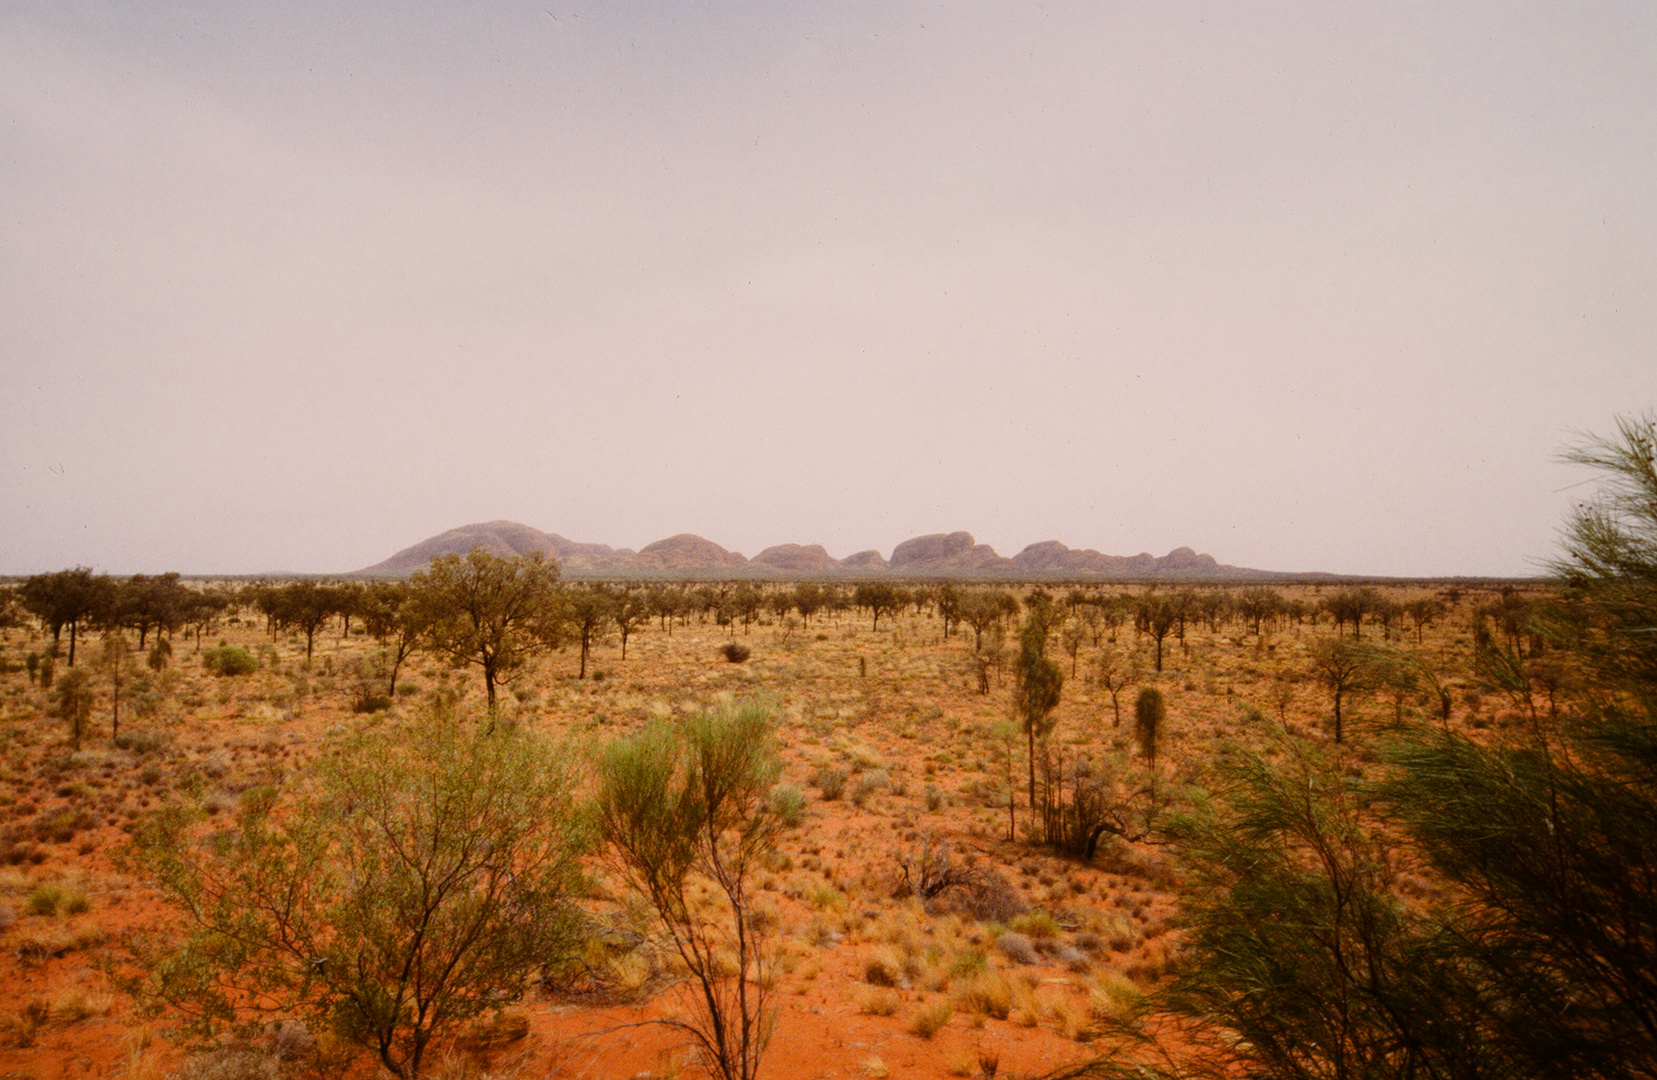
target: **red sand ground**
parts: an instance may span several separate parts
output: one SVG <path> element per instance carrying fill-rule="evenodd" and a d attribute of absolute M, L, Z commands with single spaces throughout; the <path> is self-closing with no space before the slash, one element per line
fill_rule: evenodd
<path fill-rule="evenodd" d="M 519 719 L 554 732 L 621 733 L 651 717 L 703 706 L 720 697 L 760 695 L 774 707 L 787 763 L 786 777 L 812 797 L 808 819 L 783 839 L 786 862 L 765 878 L 762 896 L 778 912 L 778 941 L 790 959 L 778 977 L 778 1024 L 761 1075 L 778 1078 L 979 1075 L 980 1054 L 998 1060 L 1000 1075 L 1032 1076 L 1095 1052 L 1086 1042 L 1099 983 L 1129 977 L 1143 989 L 1156 983 L 1177 951 L 1177 882 L 1157 850 L 1120 847 L 1091 867 L 1004 839 L 1006 811 L 980 795 L 996 774 L 987 726 L 1009 714 L 1007 680 L 980 697 L 969 661 L 971 630 L 946 642 L 931 615 L 884 620 L 880 633 L 850 612 L 789 631 L 773 624 L 735 633 L 755 654 L 748 664 L 726 664 L 716 651 L 730 633 L 710 625 L 648 629 L 631 639 L 625 662 L 613 643 L 594 652 L 602 680 L 575 681 L 573 653 L 552 656 L 520 683 Z M 280 667 L 242 680 L 215 680 L 181 640 L 169 696 L 154 716 L 128 719 L 126 730 L 161 731 L 170 748 L 143 757 L 110 748 L 106 732 L 94 734 L 71 769 L 51 768 L 68 751 L 42 691 L 26 686 L 22 672 L 0 675 L 4 703 L 0 821 L 26 825 L 59 808 L 88 810 L 97 823 L 66 842 L 41 843 L 42 860 L 0 869 L 0 900 L 17 918 L 0 932 L 0 1080 L 129 1076 L 157 1080 L 181 1066 L 189 1051 L 166 1040 L 168 1018 L 144 1019 L 104 976 L 132 931 L 156 927 L 165 911 L 151 890 L 117 872 L 110 860 L 136 815 L 161 803 L 168 784 L 191 769 L 212 778 L 230 806 L 240 779 L 262 770 L 297 768 L 328 726 L 358 722 L 347 709 L 348 668 L 373 643 L 333 633 L 304 670 L 302 638 L 277 641 Z M 947 999 L 958 982 L 897 990 L 894 1015 L 867 1015 L 863 965 L 893 926 L 909 917 L 916 948 L 937 936 L 946 955 L 977 932 L 983 953 L 996 954 L 983 929 L 929 919 L 891 898 L 899 849 L 911 848 L 927 832 L 1000 867 L 1031 903 L 1082 924 L 1114 929 L 1120 939 L 1077 966 L 1006 966 L 1034 995 L 1006 1021 L 958 1011 L 930 1040 L 909 1031 L 921 1005 Z M 1329 628 L 1281 628 L 1262 642 L 1232 623 L 1216 633 L 1193 626 L 1185 650 L 1171 643 L 1161 685 L 1170 698 L 1169 776 L 1201 763 L 1218 740 L 1237 736 L 1244 702 L 1307 729 L 1319 723 L 1327 705 L 1313 685 L 1279 675 L 1297 670 L 1312 639 Z M 529 1037 L 443 1069 L 529 1076 L 631 1077 L 694 1073 L 682 1034 L 659 1026 L 634 1026 L 674 1007 L 672 990 L 644 1004 L 598 1008 L 528 995 Z M 1059 736 L 1081 747 L 1127 753 L 1126 729 L 1112 729 L 1109 696 L 1086 677 L 1102 644 L 1085 646 L 1059 711 Z M 888 781 L 864 803 L 819 801 L 808 782 L 823 764 L 837 764 L 858 776 L 884 772 Z M 55 918 L 24 914 L 25 899 L 36 884 L 80 880 L 93 904 L 86 914 Z M 412 710 L 426 691 L 448 684 L 480 697 L 477 677 L 418 658 L 404 678 L 421 690 L 398 706 Z M 270 645 L 260 623 L 226 625 L 217 636 L 256 649 Z M 44 642 L 13 633 L 0 655 L 13 662 Z M 1445 629 L 1428 638 L 1439 652 L 1461 648 L 1464 631 Z M 32 1003 L 49 1013 L 31 1038 L 26 1020 Z M 835 945 L 815 945 L 826 922 L 843 936 Z M 927 809 L 928 785 L 944 794 L 943 806 Z M 1133 631 L 1122 628 L 1118 647 L 1133 648 Z"/>

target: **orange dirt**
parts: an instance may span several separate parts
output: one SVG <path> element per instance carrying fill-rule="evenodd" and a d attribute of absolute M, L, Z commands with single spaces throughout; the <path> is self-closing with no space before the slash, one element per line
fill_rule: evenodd
<path fill-rule="evenodd" d="M 732 631 L 692 620 L 666 634 L 656 622 L 631 637 L 625 662 L 613 640 L 593 652 L 594 678 L 575 680 L 575 651 L 552 655 L 514 682 L 508 705 L 519 721 L 552 731 L 605 737 L 724 698 L 759 696 L 774 708 L 786 761 L 785 779 L 809 795 L 804 824 L 785 834 L 779 858 L 761 878 L 760 901 L 775 913 L 777 1029 L 761 1073 L 775 1078 L 980 1075 L 980 1055 L 997 1059 L 1000 1075 L 1030 1076 L 1088 1056 L 1098 1010 L 1129 989 L 1155 987 L 1177 955 L 1178 874 L 1156 847 L 1116 845 L 1089 866 L 1006 838 L 1006 810 L 988 726 L 1009 716 L 1008 674 L 981 696 L 970 664 L 971 628 L 944 642 L 937 618 L 909 611 L 873 630 L 858 612 L 817 616 L 807 628 L 765 622 Z M 0 823 L 27 830 L 60 810 L 83 818 L 71 837 L 44 836 L 20 863 L 0 867 L 0 912 L 15 916 L 0 932 L 0 1080 L 121 1076 L 158 1080 L 186 1060 L 168 1017 L 143 1018 L 104 974 L 132 933 L 160 927 L 166 914 L 156 893 L 117 871 L 109 858 L 139 815 L 169 799 L 184 776 L 197 775 L 227 813 L 249 782 L 299 768 L 329 726 L 360 722 L 348 709 L 349 668 L 374 645 L 361 634 L 321 636 L 308 666 L 302 638 L 268 639 L 260 619 L 227 622 L 214 636 L 266 654 L 262 670 L 241 680 L 211 677 L 181 636 L 162 696 L 148 717 L 123 715 L 123 730 L 160 736 L 151 751 L 117 750 L 100 729 L 72 756 L 44 693 L 17 671 L 0 675 Z M 1328 625 L 1275 628 L 1263 641 L 1235 622 L 1188 628 L 1184 647 L 1170 638 L 1160 685 L 1169 698 L 1168 742 L 1159 767 L 1168 783 L 1196 777 L 1222 738 L 1255 739 L 1265 726 L 1244 704 L 1304 731 L 1320 730 L 1329 707 L 1324 693 L 1303 677 L 1309 643 L 1334 632 Z M 529 1035 L 472 1063 L 511 1074 L 625 1077 L 695 1072 L 683 1034 L 641 1022 L 671 1014 L 677 992 L 670 987 L 643 1002 L 599 1006 L 528 993 Z M 1017 964 L 996 950 L 993 928 L 891 898 L 900 855 L 931 834 L 949 839 L 956 854 L 999 868 L 1027 903 L 1056 917 L 1059 934 L 1035 964 Z M 1067 677 L 1055 736 L 1076 751 L 1131 757 L 1132 688 L 1123 692 L 1124 724 L 1113 728 L 1109 695 L 1088 677 L 1101 646 L 1083 645 L 1073 680 L 1069 656 L 1057 655 Z M 912 1032 L 918 1016 L 960 994 L 976 952 L 1013 988 L 1007 1019 L 957 1009 L 930 1039 Z M 417 655 L 396 708 L 410 712 L 440 686 L 480 699 L 481 679 Z M 1451 671 L 1468 647 L 1465 615 L 1452 613 L 1430 629 L 1422 651 Z M 58 916 L 27 913 L 31 893 L 53 881 L 84 889 L 91 910 Z M 847 770 L 846 797 L 828 802 L 810 784 L 823 766 Z M 869 984 L 867 967 L 881 953 L 906 969 L 890 987 Z M 45 641 L 12 630 L 0 656 L 14 664 Z M 614 908 L 621 889 L 595 866 L 594 910 Z M 717 650 L 733 637 L 753 650 L 747 664 L 726 663 Z M 1371 697 L 1353 703 L 1356 715 L 1391 713 L 1394 703 Z M 1135 649 L 1131 620 L 1116 631 L 1118 649 Z M 1148 640 L 1136 646 L 1150 680 Z M 1315 602 L 1311 588 L 1283 591 Z"/>

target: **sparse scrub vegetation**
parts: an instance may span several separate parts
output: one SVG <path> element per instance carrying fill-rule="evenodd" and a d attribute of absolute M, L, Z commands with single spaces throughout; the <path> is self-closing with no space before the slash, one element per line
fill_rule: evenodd
<path fill-rule="evenodd" d="M 627 1029 L 654 1054 L 617 1067 L 741 1076 L 799 1067 L 795 1042 L 824 1057 L 816 1071 L 865 1072 L 869 1051 L 827 1045 L 823 1031 L 877 1046 L 895 1074 L 912 1068 L 880 1039 L 928 1049 L 932 1073 L 1031 1074 L 1040 1054 L 1103 1055 L 1154 1074 L 1327 1072 L 1333 1050 L 1379 1075 L 1488 1075 L 1634 1075 L 1628 1060 L 1649 1060 L 1649 921 L 1616 914 L 1648 910 L 1652 801 L 1645 753 L 1652 683 L 1643 444 L 1640 426 L 1584 455 L 1621 473 L 1621 494 L 1584 512 L 1553 583 L 896 584 L 891 595 L 845 583 L 715 582 L 571 586 L 544 564 L 528 591 L 547 606 L 487 647 L 424 582 L 304 590 L 325 617 L 284 605 L 286 583 L 203 583 L 69 573 L 57 583 L 94 601 L 79 611 L 21 604 L 0 642 L 0 940 L 34 982 L 0 1007 L 0 1040 L 14 1046 L 86 1045 L 139 1021 L 127 993 L 265 1045 L 262 1023 L 280 1014 L 341 1054 L 355 1045 L 401 1076 L 497 1066 L 504 1036 L 528 1024 L 530 1046 L 611 1004 L 672 1030 Z M 341 943 L 406 930 L 403 886 L 354 889 L 386 871 L 361 824 L 381 795 L 423 772 L 417 751 L 446 714 L 476 753 L 529 745 L 556 777 L 581 753 L 603 761 L 592 814 L 578 810 L 571 780 L 543 816 L 567 851 L 540 946 L 491 953 L 504 975 L 454 1017 L 399 993 L 387 965 Z M 312 936 L 283 954 L 264 928 L 278 880 L 302 893 Z M 154 962 L 153 978 L 103 999 L 71 974 L 138 956 Z M 520 863 L 499 874 L 497 827 L 474 860 L 467 896 L 524 886 Z M 583 639 L 569 604 L 578 592 L 604 599 L 609 612 Z M 260 1053 L 184 1063 L 207 1072 L 266 1069 Z M 579 873 L 583 821 L 611 842 Z M 1137 1027 L 1177 1035 L 1160 1050 L 1125 1036 Z M 356 965 L 383 989 L 353 991 L 340 973 Z M 137 881 L 159 883 L 174 905 L 164 913 Z M 739 642 L 761 659 L 729 664 L 722 650 Z M 521 564 L 475 566 L 517 582 Z M 496 908 L 514 934 L 524 907 Z"/>
<path fill-rule="evenodd" d="M 432 711 L 407 728 L 347 734 L 319 764 L 317 787 L 287 794 L 270 787 L 250 789 L 239 803 L 234 831 L 203 847 L 196 839 L 206 824 L 201 806 L 173 805 L 153 815 L 136 838 L 128 864 L 190 913 L 184 943 L 174 949 L 139 945 L 149 975 L 129 987 L 146 999 L 176 1006 L 207 1028 L 233 1021 L 245 1012 L 299 1012 L 374 1053 L 385 1068 L 404 1077 L 418 1076 L 433 1038 L 520 994 L 527 972 L 573 948 L 576 925 L 571 900 L 584 839 L 571 802 L 565 766 L 551 749 L 527 732 L 484 731 L 455 714 Z"/>
<path fill-rule="evenodd" d="M 202 653 L 202 662 L 207 671 L 225 677 L 233 677 L 249 675 L 258 670 L 259 664 L 257 660 L 245 647 L 222 645 Z"/>

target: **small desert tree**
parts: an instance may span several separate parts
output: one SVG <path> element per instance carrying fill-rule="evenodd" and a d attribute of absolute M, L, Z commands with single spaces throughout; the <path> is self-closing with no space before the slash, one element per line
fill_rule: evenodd
<path fill-rule="evenodd" d="M 1004 635 L 998 626 L 991 626 L 987 634 L 979 637 L 971 657 L 972 670 L 976 676 L 978 690 L 981 695 L 989 695 L 992 675 L 998 673 L 1004 660 L 1005 646 Z"/>
<path fill-rule="evenodd" d="M 799 613 L 804 624 L 809 626 L 813 616 L 824 607 L 828 600 L 825 590 L 822 585 L 812 582 L 803 582 L 796 585 L 792 593 L 793 606 Z"/>
<path fill-rule="evenodd" d="M 1082 618 L 1074 616 L 1065 620 L 1060 630 L 1060 641 L 1063 651 L 1071 660 L 1071 677 L 1075 678 L 1079 653 L 1088 636 L 1086 623 Z"/>
<path fill-rule="evenodd" d="M 1367 681 L 1372 667 L 1370 651 L 1355 642 L 1325 639 L 1317 643 L 1312 652 L 1312 667 L 1314 675 L 1332 695 L 1333 709 L 1333 737 L 1337 744 L 1343 740 L 1343 720 L 1342 705 L 1347 695 L 1367 685 Z"/>
<path fill-rule="evenodd" d="M 1454 937 L 1443 935 L 1420 905 L 1402 901 L 1392 845 L 1366 821 L 1365 790 L 1343 774 L 1344 761 L 1305 743 L 1283 737 L 1271 757 L 1234 748 L 1219 764 L 1219 796 L 1200 813 L 1176 819 L 1168 835 L 1191 877 L 1184 908 L 1189 954 L 1178 977 L 1155 998 L 1163 1008 L 1159 1037 L 1179 1046 L 1174 1076 L 1253 1076 L 1291 1080 L 1350 1077 L 1518 1077 L 1535 1075 L 1490 1052 L 1478 1028 L 1478 990 L 1466 979 L 1470 969 L 1452 956 Z"/>
<path fill-rule="evenodd" d="M 1155 670 L 1160 673 L 1163 666 L 1163 655 L 1165 639 L 1183 619 L 1183 609 L 1175 599 L 1150 592 L 1140 599 L 1136 605 L 1135 620 L 1136 629 L 1150 635 L 1155 643 Z"/>
<path fill-rule="evenodd" d="M 853 595 L 853 602 L 857 607 L 869 610 L 872 615 L 872 629 L 878 632 L 878 623 L 882 614 L 895 614 L 901 611 L 907 600 L 906 594 L 897 587 L 888 582 L 867 582 L 857 586 Z"/>
<path fill-rule="evenodd" d="M 163 951 L 141 941 L 136 950 L 144 972 L 131 987 L 151 1004 L 178 1006 L 203 1032 L 266 1015 L 298 1014 L 372 1051 L 385 1069 L 406 1080 L 419 1076 L 432 1040 L 490 1009 L 522 996 L 529 971 L 574 952 L 579 924 L 572 902 L 584 841 L 562 757 L 526 730 L 487 733 L 448 714 L 434 713 L 406 728 L 383 728 L 347 738 L 320 761 L 314 783 L 296 790 L 254 789 L 245 794 L 234 826 L 205 836 L 202 811 L 173 803 L 149 820 L 126 855 L 128 869 L 154 882 L 181 912 L 186 930 L 181 946 Z"/>
<path fill-rule="evenodd" d="M 1027 738 L 1029 761 L 1028 789 L 1031 808 L 1036 806 L 1035 745 L 1037 739 L 1045 739 L 1050 735 L 1056 722 L 1053 713 L 1060 701 L 1064 679 L 1062 668 L 1045 654 L 1049 623 L 1039 610 L 1033 610 L 1021 631 L 1019 651 L 1015 663 L 1014 711 Z"/>
<path fill-rule="evenodd" d="M 1191 870 L 1185 956 L 1157 1028 L 1174 1075 L 1284 1077 L 1652 1077 L 1657 1052 L 1657 633 L 1657 417 L 1620 421 L 1616 438 L 1590 441 L 1567 458 L 1607 472 L 1605 490 L 1578 510 L 1565 535 L 1565 557 L 1554 565 L 1560 592 L 1522 632 L 1565 654 L 1576 671 L 1556 709 L 1530 709 L 1530 722 L 1470 737 L 1429 719 L 1403 718 L 1382 744 L 1382 773 L 1358 779 L 1337 746 L 1324 749 L 1288 740 L 1272 754 L 1232 753 L 1221 757 L 1218 814 L 1190 821 L 1172 836 Z M 1400 869 L 1429 873 L 1441 886 L 1424 898 L 1409 888 Z M 1519 662 L 1517 632 L 1500 651 Z M 1512 669 L 1511 691 L 1529 692 Z"/>
<path fill-rule="evenodd" d="M 97 668 L 107 682 L 110 690 L 111 720 L 111 740 L 119 737 L 120 706 L 123 693 L 138 673 L 138 667 L 125 636 L 117 631 L 105 635 L 97 660 Z M 158 648 L 161 640 L 158 635 L 157 644 Z"/>
<path fill-rule="evenodd" d="M 1445 606 L 1440 600 L 1430 598 L 1418 598 L 1405 604 L 1404 609 L 1413 622 L 1418 646 L 1422 641 L 1423 629 L 1442 617 L 1445 611 Z"/>
<path fill-rule="evenodd" d="M 622 592 L 617 598 L 612 614 L 621 642 L 621 659 L 625 660 L 629 638 L 648 623 L 652 613 L 652 605 L 646 593 L 635 588 Z M 790 599 L 789 607 L 793 606 Z"/>
<path fill-rule="evenodd" d="M 1008 820 L 1007 841 L 1016 840 L 1016 779 L 1020 737 L 1022 733 L 1018 725 L 1009 721 L 998 721 L 992 725 L 991 734 L 995 766 L 1006 789 Z"/>
<path fill-rule="evenodd" d="M 1265 622 L 1275 616 L 1283 608 L 1283 598 L 1276 590 L 1262 585 L 1243 589 L 1236 599 L 1237 610 L 1244 620 L 1252 626 L 1253 632 L 1257 637 L 1263 636 L 1263 629 Z"/>
<path fill-rule="evenodd" d="M 1097 682 L 1110 693 L 1113 711 L 1113 727 L 1119 727 L 1121 718 L 1119 695 L 1122 690 L 1138 681 L 1140 674 L 1139 660 L 1133 656 L 1124 657 L 1114 645 L 1102 651 L 1097 661 Z"/>
<path fill-rule="evenodd" d="M 23 624 L 24 619 L 17 589 L 9 586 L 0 587 L 0 638 L 3 638 L 5 631 Z"/>
<path fill-rule="evenodd" d="M 558 644 L 562 631 L 562 605 L 558 588 L 559 564 L 536 553 L 526 557 L 504 558 L 475 548 L 465 556 L 445 555 L 434 559 L 428 568 L 413 575 L 408 583 L 415 617 L 432 628 L 427 639 L 431 647 L 457 664 L 471 664 L 482 668 L 491 717 L 497 707 L 497 685 L 509 678 L 529 658 Z"/>
<path fill-rule="evenodd" d="M 687 1020 L 661 1021 L 688 1033 L 706 1054 L 712 1071 L 726 1080 L 753 1080 L 771 1034 L 774 1017 L 770 1005 L 770 954 L 760 922 L 753 918 L 753 878 L 775 845 L 780 823 L 769 796 L 781 766 L 764 709 L 752 703 L 729 710 L 695 715 L 673 726 L 658 723 L 606 747 L 598 763 L 597 821 L 610 858 L 629 883 L 654 909 L 694 982 Z M 724 906 L 720 917 L 712 917 L 697 899 L 700 883 L 710 884 Z"/>
<path fill-rule="evenodd" d="M 410 585 L 405 582 L 373 582 L 366 587 L 360 598 L 358 608 L 366 630 L 382 647 L 390 663 L 386 693 L 388 698 L 395 698 L 397 681 L 402 665 L 423 642 L 432 627 L 427 620 L 428 612 L 415 602 Z"/>
<path fill-rule="evenodd" d="M 1042 748 L 1043 798 L 1038 822 L 1045 843 L 1085 860 L 1093 860 L 1104 837 L 1113 836 L 1133 843 L 1150 837 L 1159 807 L 1152 792 L 1129 782 L 1129 774 L 1120 761 L 1107 756 L 1099 759 L 1080 754 L 1067 762 L 1063 754 L 1048 746 Z"/>
<path fill-rule="evenodd" d="M 578 678 L 585 678 L 592 645 L 603 635 L 616 610 L 616 597 L 605 585 L 594 583 L 570 586 L 563 594 L 565 617 L 579 641 L 579 667 Z"/>
<path fill-rule="evenodd" d="M 1165 726 L 1166 714 L 1166 702 L 1163 694 L 1157 687 L 1148 686 L 1141 689 L 1135 702 L 1135 733 L 1141 755 L 1152 772 L 1154 787 L 1155 762 Z"/>
<path fill-rule="evenodd" d="M 124 626 L 139 631 L 138 648 L 145 649 L 149 630 L 154 629 L 159 637 L 164 632 L 171 634 L 181 626 L 191 592 L 182 582 L 177 572 L 170 572 L 159 576 L 135 575 L 114 586 L 112 602 L 104 620 L 108 626 Z"/>
<path fill-rule="evenodd" d="M 1366 586 L 1342 589 L 1329 596 L 1324 602 L 1324 606 L 1336 624 L 1339 637 L 1345 623 L 1350 622 L 1354 629 L 1354 640 L 1361 641 L 1361 630 L 1363 619 L 1367 616 L 1377 613 L 1384 599 L 1377 589 Z"/>
<path fill-rule="evenodd" d="M 67 665 L 74 667 L 79 629 L 84 623 L 96 620 L 111 607 L 115 586 L 107 576 L 94 575 L 89 568 L 77 567 L 56 572 L 34 575 L 25 580 L 21 588 L 21 598 L 24 609 L 39 619 L 53 637 L 54 646 L 60 641 L 62 629 L 66 626 L 71 630 Z"/>
<path fill-rule="evenodd" d="M 90 678 L 84 669 L 72 669 L 57 680 L 52 692 L 53 705 L 58 716 L 63 720 L 68 731 L 73 750 L 78 751 L 89 727 L 96 696 Z"/>
<path fill-rule="evenodd" d="M 338 612 L 338 598 L 333 587 L 312 580 L 289 582 L 272 590 L 272 600 L 278 621 L 287 626 L 295 627 L 305 634 L 307 659 L 312 658 L 315 634 Z"/>

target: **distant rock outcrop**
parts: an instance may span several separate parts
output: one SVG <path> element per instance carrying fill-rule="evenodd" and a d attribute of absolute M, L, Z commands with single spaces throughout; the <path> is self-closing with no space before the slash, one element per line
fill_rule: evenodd
<path fill-rule="evenodd" d="M 697 535 L 685 533 L 654 542 L 639 550 L 635 558 L 640 567 L 666 571 L 696 571 L 722 567 L 736 568 L 745 565 L 749 560 Z"/>
<path fill-rule="evenodd" d="M 904 569 L 912 566 L 936 564 L 948 559 L 961 557 L 971 551 L 975 545 L 974 537 L 964 530 L 945 534 L 930 534 L 916 537 L 898 544 L 893 550 L 889 562 L 893 569 Z"/>
<path fill-rule="evenodd" d="M 763 550 L 749 561 L 751 565 L 769 567 L 782 571 L 794 573 L 814 573 L 838 570 L 842 566 L 820 545 L 802 545 L 790 543 L 772 546 Z"/>
<path fill-rule="evenodd" d="M 1198 553 L 1187 545 L 1173 550 L 1166 556 L 1157 560 L 1157 568 L 1158 572 L 1173 573 L 1211 572 L 1220 569 L 1218 562 L 1211 555 Z"/>
<path fill-rule="evenodd" d="M 1156 560 L 1147 553 L 1129 557 L 1107 555 L 1091 549 L 1073 549 L 1056 540 L 1029 545 L 1010 560 L 1021 571 L 1034 574 L 1068 575 L 1137 576 L 1154 573 Z"/>
<path fill-rule="evenodd" d="M 399 576 L 417 571 L 442 554 L 463 554 L 475 548 L 506 558 L 539 552 L 558 559 L 566 577 L 666 577 L 855 578 L 890 574 L 915 578 L 1050 579 L 1132 579 L 1227 580 L 1280 578 L 1286 576 L 1222 565 L 1211 556 L 1183 546 L 1160 558 L 1150 555 L 1110 556 L 1091 549 L 1073 549 L 1055 539 L 1031 544 L 1011 558 L 1003 557 L 965 531 L 918 536 L 895 546 L 889 561 L 872 548 L 836 561 L 821 545 L 783 544 L 767 548 L 750 560 L 698 535 L 680 534 L 648 545 L 637 552 L 593 543 L 580 543 L 515 522 L 495 521 L 457 527 L 399 552 L 388 559 L 358 572 L 366 576 Z"/>
<path fill-rule="evenodd" d="M 888 560 L 876 550 L 870 549 L 855 553 L 842 560 L 840 564 L 844 569 L 861 572 L 868 571 L 886 571 L 889 567 Z"/>
<path fill-rule="evenodd" d="M 555 538 L 525 525 L 505 520 L 467 525 L 452 529 L 400 551 L 389 558 L 359 572 L 366 575 L 387 576 L 406 574 L 420 569 L 439 556 L 449 554 L 464 554 L 475 548 L 500 557 L 524 556 L 537 552 L 562 559 Z"/>
<path fill-rule="evenodd" d="M 988 545 L 977 544 L 970 533 L 959 531 L 946 534 L 931 534 L 910 539 L 894 548 L 890 563 L 892 572 L 909 575 L 942 576 L 991 574 L 1012 569 L 1010 561 L 1000 556 Z"/>

